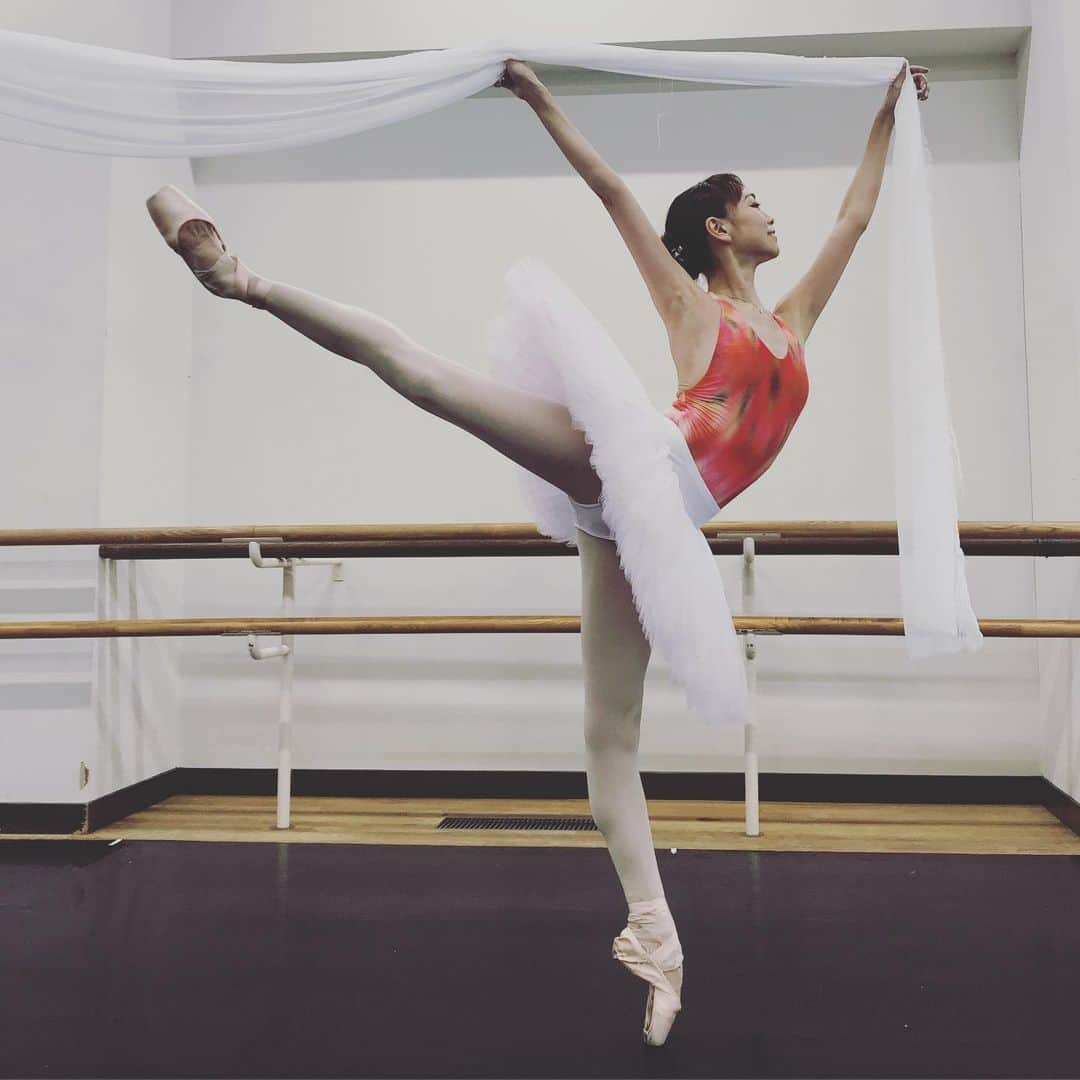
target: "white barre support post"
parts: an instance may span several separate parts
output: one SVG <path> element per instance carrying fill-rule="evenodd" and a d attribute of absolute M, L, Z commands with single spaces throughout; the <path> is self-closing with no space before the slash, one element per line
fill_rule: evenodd
<path fill-rule="evenodd" d="M 743 635 L 748 691 L 749 710 L 744 732 L 745 831 L 747 836 L 760 836 L 758 777 L 758 762 L 756 748 L 756 668 L 754 661 L 756 654 L 756 645 L 753 631 L 745 631 Z M 754 576 L 755 542 L 753 536 L 745 536 L 743 541 L 742 586 L 741 610 L 744 615 L 752 615 L 754 611 Z"/>
<path fill-rule="evenodd" d="M 248 649 L 252 659 L 261 660 L 278 656 L 283 657 L 281 690 L 279 704 L 276 828 L 288 830 L 290 823 L 292 751 L 292 731 L 294 652 L 294 635 L 283 635 L 281 645 L 261 647 L 257 644 L 257 634 L 248 634 Z M 260 543 L 278 541 L 282 538 L 249 539 L 249 557 L 257 568 L 283 569 L 283 592 L 282 617 L 293 617 L 295 604 L 295 567 L 309 565 L 330 565 L 334 567 L 333 582 L 344 582 L 343 564 L 339 559 L 267 558 L 262 556 Z"/>

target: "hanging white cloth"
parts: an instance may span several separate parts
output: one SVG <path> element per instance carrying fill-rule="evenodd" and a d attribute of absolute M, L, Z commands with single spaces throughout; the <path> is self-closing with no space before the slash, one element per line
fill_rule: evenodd
<path fill-rule="evenodd" d="M 379 59 L 283 64 L 224 61 L 175 60 L 0 30 L 0 139 L 75 152 L 148 157 L 195 157 L 251 153 L 314 144 L 430 112 L 492 86 L 509 58 L 634 75 L 743 86 L 885 86 L 899 73 L 902 57 L 810 58 L 769 54 L 684 52 L 591 44 L 560 44 L 507 41 Z M 982 639 L 970 602 L 957 528 L 958 453 L 949 415 L 934 262 L 926 148 L 913 81 L 908 78 L 895 108 L 890 306 L 888 350 L 891 365 L 895 479 L 902 608 L 908 652 L 912 658 L 979 647 Z"/>

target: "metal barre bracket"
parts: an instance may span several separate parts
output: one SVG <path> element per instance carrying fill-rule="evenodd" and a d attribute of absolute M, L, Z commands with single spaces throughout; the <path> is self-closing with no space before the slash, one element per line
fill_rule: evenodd
<path fill-rule="evenodd" d="M 272 542 L 286 542 L 280 538 L 264 538 L 260 541 L 252 539 L 248 541 L 249 556 L 253 564 L 259 568 L 277 568 L 289 570 L 296 566 L 330 565 L 334 568 L 331 577 L 336 584 L 344 581 L 343 562 L 339 559 L 293 557 L 263 557 L 261 549 L 261 543 Z"/>
<path fill-rule="evenodd" d="M 254 633 L 248 633 L 248 651 L 253 659 L 259 660 L 288 655 L 291 650 L 288 644 L 262 647 L 258 646 L 257 641 L 258 635 Z"/>

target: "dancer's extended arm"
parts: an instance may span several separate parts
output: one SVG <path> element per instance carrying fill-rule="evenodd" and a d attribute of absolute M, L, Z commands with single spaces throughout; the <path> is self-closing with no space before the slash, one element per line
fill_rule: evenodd
<path fill-rule="evenodd" d="M 882 182 L 887 153 L 894 125 L 894 109 L 908 68 L 906 64 L 888 89 L 885 99 L 873 122 L 864 155 L 838 212 L 836 223 L 817 257 L 807 272 L 776 308 L 801 341 L 805 341 L 844 272 L 859 239 L 868 226 L 876 205 Z M 920 101 L 928 96 L 927 67 L 911 67 L 910 72 L 916 83 Z"/>
<path fill-rule="evenodd" d="M 530 105 L 570 163 L 602 201 L 623 238 L 645 282 L 655 307 L 665 323 L 678 318 L 686 303 L 695 299 L 695 284 L 666 248 L 627 185 L 603 159 L 567 117 L 550 92 L 526 63 L 511 60 L 507 65 L 504 75 L 496 84 L 505 87 Z"/>

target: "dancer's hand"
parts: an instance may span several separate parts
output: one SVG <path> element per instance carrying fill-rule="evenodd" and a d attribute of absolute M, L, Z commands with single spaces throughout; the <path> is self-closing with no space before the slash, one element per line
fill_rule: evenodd
<path fill-rule="evenodd" d="M 882 108 L 888 111 L 893 111 L 903 86 L 906 75 L 909 71 L 915 83 L 918 100 L 923 101 L 927 100 L 929 93 L 929 85 L 927 75 L 929 68 L 918 66 L 908 67 L 907 62 L 889 86 Z"/>
<path fill-rule="evenodd" d="M 505 64 L 503 75 L 496 82 L 493 86 L 507 88 L 518 97 L 524 100 L 538 88 L 543 88 L 544 84 L 539 79 L 531 67 L 523 61 L 512 59 Z"/>

